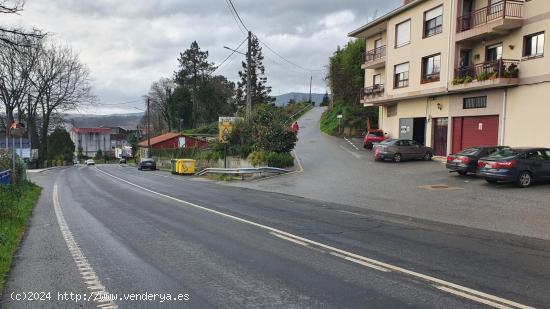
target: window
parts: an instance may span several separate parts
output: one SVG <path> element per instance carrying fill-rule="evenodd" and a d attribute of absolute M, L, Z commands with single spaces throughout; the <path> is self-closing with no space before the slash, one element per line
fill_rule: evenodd
<path fill-rule="evenodd" d="M 376 89 L 376 87 L 381 85 L 381 74 L 378 74 L 373 76 L 373 85 Z"/>
<path fill-rule="evenodd" d="M 443 27 L 443 5 L 435 8 L 431 10 L 424 13 L 424 37 L 430 37 L 437 34 L 442 33 Z"/>
<path fill-rule="evenodd" d="M 544 52 L 544 45 L 545 41 L 544 32 L 540 32 L 542 33 L 539 33 L 527 36 L 524 37 L 524 52 L 523 56 L 526 58 L 536 57 L 540 57 L 543 56 Z"/>
<path fill-rule="evenodd" d="M 394 88 L 398 88 L 407 87 L 409 84 L 409 62 L 401 64 L 395 66 L 394 84 Z"/>
<path fill-rule="evenodd" d="M 394 105 L 389 105 L 387 108 L 387 117 L 392 117 L 397 115 L 397 104 L 392 104 Z"/>
<path fill-rule="evenodd" d="M 498 43 L 500 44 L 497 44 L 487 47 L 486 54 L 486 61 L 488 62 L 495 61 L 501 59 L 502 59 L 502 43 Z"/>
<path fill-rule="evenodd" d="M 406 21 L 396 25 L 396 42 L 395 44 L 396 48 L 401 47 L 410 43 L 411 26 L 411 22 L 412 21 L 408 20 Z"/>
<path fill-rule="evenodd" d="M 467 109 L 486 108 L 487 106 L 487 99 L 486 95 L 481 97 L 477 97 L 465 98 L 463 100 L 463 109 Z"/>
<path fill-rule="evenodd" d="M 422 83 L 428 83 L 438 81 L 440 80 L 441 58 L 441 54 L 425 57 L 422 60 Z"/>

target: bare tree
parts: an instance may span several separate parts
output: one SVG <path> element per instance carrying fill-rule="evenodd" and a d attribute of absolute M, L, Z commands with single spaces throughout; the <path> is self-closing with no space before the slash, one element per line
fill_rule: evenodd
<path fill-rule="evenodd" d="M 174 103 L 172 99 L 173 92 L 175 88 L 175 84 L 173 80 L 166 78 L 161 78 L 160 80 L 153 83 L 149 92 L 150 104 L 151 111 L 154 111 L 154 113 L 161 116 L 163 121 L 170 132 L 176 126 L 173 122 L 174 116 Z"/>
<path fill-rule="evenodd" d="M 37 43 L 37 40 L 44 38 L 45 34 L 41 31 L 37 29 L 34 29 L 30 31 L 27 31 L 20 28 L 7 28 L 0 26 L 0 42 L 11 46 L 22 47 L 27 47 L 33 44 Z M 24 4 L 24 0 L 0 0 L 0 14 L 19 14 L 23 10 Z"/>
<path fill-rule="evenodd" d="M 38 61 L 40 50 L 35 43 L 28 45 L 13 45 L 0 43 L 0 100 L 4 105 L 6 116 L 5 123 L 8 125 L 15 121 L 15 113 L 18 112 L 18 120 L 21 120 L 23 104 L 27 100 L 27 96 L 31 91 L 32 84 L 31 81 L 31 76 L 34 72 Z M 10 40 L 15 42 L 30 41 L 26 38 L 18 37 L 17 35 L 10 35 Z"/>
<path fill-rule="evenodd" d="M 52 117 L 57 113 L 69 110 L 75 109 L 84 104 L 90 104 L 94 102 L 95 98 L 91 92 L 89 71 L 87 67 L 81 63 L 77 55 L 69 47 L 52 45 L 42 48 L 33 82 L 34 89 L 35 111 L 40 118 L 41 122 L 40 133 L 40 153 L 42 157 L 47 154 L 47 138 L 52 122 Z M 27 112 L 32 113 L 32 109 Z"/>

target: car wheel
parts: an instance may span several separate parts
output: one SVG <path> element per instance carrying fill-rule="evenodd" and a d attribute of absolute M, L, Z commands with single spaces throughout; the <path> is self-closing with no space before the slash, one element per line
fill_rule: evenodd
<path fill-rule="evenodd" d="M 400 153 L 396 153 L 395 155 L 394 153 L 393 160 L 393 161 L 397 163 L 401 162 L 402 158 L 401 154 Z"/>
<path fill-rule="evenodd" d="M 462 176 L 466 176 L 467 174 L 467 172 L 463 171 L 457 171 L 458 174 Z"/>
<path fill-rule="evenodd" d="M 532 185 L 533 181 L 533 178 L 531 173 L 527 171 L 524 171 L 520 173 L 518 178 L 517 181 L 517 185 L 523 188 L 526 188 Z"/>
<path fill-rule="evenodd" d="M 426 153 L 423 158 L 425 161 L 429 161 L 432 160 L 433 154 L 430 152 L 426 152 Z"/>
<path fill-rule="evenodd" d="M 494 179 L 485 178 L 486 181 L 491 184 L 496 184 L 498 181 Z"/>

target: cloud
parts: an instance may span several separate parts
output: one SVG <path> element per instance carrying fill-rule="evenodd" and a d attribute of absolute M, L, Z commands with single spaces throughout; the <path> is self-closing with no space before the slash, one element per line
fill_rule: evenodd
<path fill-rule="evenodd" d="M 67 43 L 80 53 L 81 60 L 89 66 L 94 80 L 94 91 L 102 103 L 110 104 L 138 99 L 146 94 L 152 82 L 162 77 L 171 77 L 177 68 L 177 58 L 195 39 L 200 45 L 202 50 L 209 50 L 211 61 L 219 64 L 229 53 L 222 46 L 236 47 L 245 36 L 239 29 L 224 0 L 161 0 L 157 1 L 143 0 L 34 0 L 28 1 L 21 16 L 10 16 L 3 19 L 3 24 L 21 25 L 43 29 L 52 34 L 54 40 Z M 402 0 L 282 0 L 274 1 L 262 0 L 232 0 L 246 25 L 264 42 L 293 62 L 307 68 L 318 69 L 325 67 L 329 57 L 339 45 L 344 45 L 349 39 L 346 33 L 364 24 L 375 11 L 382 13 L 398 6 Z M 308 72 L 290 65 L 264 47 L 266 72 L 274 95 L 294 91 L 309 91 L 309 77 L 313 75 L 313 91 L 322 92 L 326 91 L 325 72 Z M 237 80 L 241 61 L 245 58 L 237 54 L 218 72 L 233 80 Z M 110 105 L 94 110 L 102 113 L 142 107 L 140 102 L 132 106 L 122 105 L 117 109 Z"/>

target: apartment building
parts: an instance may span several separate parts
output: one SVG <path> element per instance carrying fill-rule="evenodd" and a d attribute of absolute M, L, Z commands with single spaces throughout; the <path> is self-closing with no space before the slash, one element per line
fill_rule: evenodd
<path fill-rule="evenodd" d="M 351 32 L 349 36 L 366 39 L 366 50 L 362 67 L 365 71 L 365 85 L 361 102 L 366 106 L 380 106 L 380 126 L 391 138 L 411 138 L 432 147 L 436 155 L 445 155 L 473 145 L 496 144 L 515 146 L 550 146 L 550 138 L 546 138 L 546 132 L 550 131 L 550 102 L 544 95 L 550 92 L 550 57 L 545 57 L 544 51 L 550 51 L 545 35 L 550 32 L 550 0 L 415 0 L 406 2 L 399 8 Z"/>
<path fill-rule="evenodd" d="M 114 156 L 114 150 L 111 149 L 111 129 L 102 127 L 96 128 L 80 128 L 74 127 L 69 131 L 71 139 L 75 145 L 75 155 L 78 154 L 78 149 L 81 148 L 83 155 L 90 157 L 94 157 L 99 149 L 104 154 Z"/>

